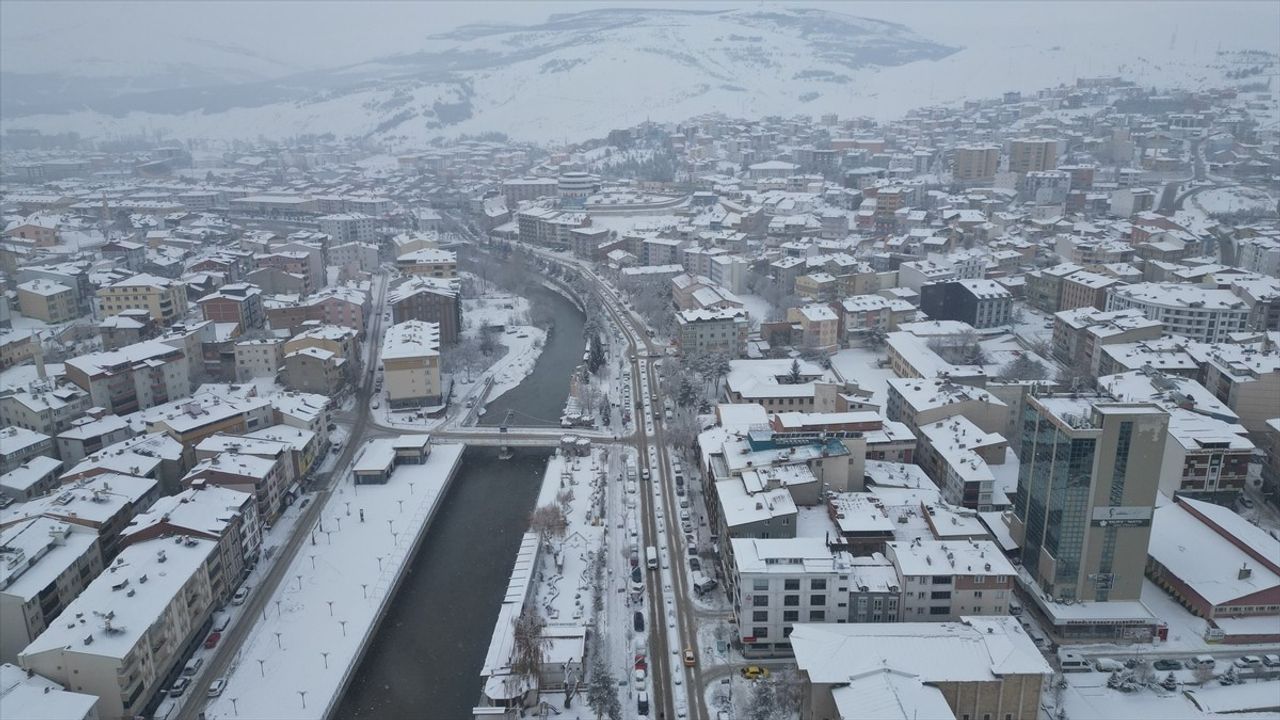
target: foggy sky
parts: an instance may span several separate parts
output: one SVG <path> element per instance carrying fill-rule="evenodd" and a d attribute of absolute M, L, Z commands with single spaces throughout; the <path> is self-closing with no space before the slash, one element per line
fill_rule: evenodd
<path fill-rule="evenodd" d="M 737 2 L 513 2 L 421 3 L 397 2 L 202 2 L 37 2 L 6 0 L 0 4 L 0 70 L 19 73 L 52 72 L 94 75 L 92 64 L 106 62 L 123 73 L 153 71 L 157 65 L 232 63 L 228 66 L 256 76 L 286 75 L 298 71 L 333 67 L 419 49 L 425 37 L 471 23 L 535 23 L 554 13 L 578 12 L 601 7 L 672 7 L 690 9 L 771 8 L 781 3 Z M 1167 49 L 1176 36 L 1179 45 L 1229 49 L 1253 48 L 1280 51 L 1280 2 L 1100 2 L 916 2 L 908 3 L 811 2 L 794 4 L 903 23 L 929 38 L 947 44 L 970 46 L 992 36 L 1025 36 L 1028 43 L 1070 45 L 1074 38 L 1087 37 L 1092 27 L 1124 25 L 1139 53 L 1143 47 Z M 254 59 L 230 60 L 211 45 L 234 46 L 234 54 L 253 53 Z"/>

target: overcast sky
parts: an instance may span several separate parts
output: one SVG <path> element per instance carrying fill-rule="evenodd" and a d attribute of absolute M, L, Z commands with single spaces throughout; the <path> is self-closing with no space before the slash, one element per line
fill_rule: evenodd
<path fill-rule="evenodd" d="M 0 4 L 0 70 L 15 72 L 86 72 L 84 66 L 102 60 L 116 67 L 153 68 L 156 64 L 205 63 L 226 59 L 210 46 L 216 43 L 250 51 L 263 62 L 252 69 L 273 74 L 340 65 L 417 49 L 424 37 L 471 23 L 534 23 L 554 13 L 578 12 L 601 7 L 678 7 L 687 9 L 768 8 L 782 3 L 736 2 L 598 2 L 412 2 L 267 1 L 99 2 L 3 0 Z M 1176 32 L 1182 43 L 1202 41 L 1210 46 L 1280 49 L 1280 2 L 1009 2 L 811 2 L 794 4 L 899 22 L 938 42 L 962 46 L 982 42 L 984 36 L 1026 33 L 1030 42 L 1069 42 L 1099 26 L 1124 26 L 1138 44 L 1168 45 Z"/>

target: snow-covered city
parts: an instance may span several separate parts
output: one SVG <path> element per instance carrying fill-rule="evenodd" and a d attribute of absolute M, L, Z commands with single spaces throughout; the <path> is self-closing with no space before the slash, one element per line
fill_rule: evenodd
<path fill-rule="evenodd" d="M 1280 719 L 1280 2 L 949 3 L 535 2 L 156 4 L 6 0 L 0 21 L 0 720 L 550 720 L 977 720 Z"/>

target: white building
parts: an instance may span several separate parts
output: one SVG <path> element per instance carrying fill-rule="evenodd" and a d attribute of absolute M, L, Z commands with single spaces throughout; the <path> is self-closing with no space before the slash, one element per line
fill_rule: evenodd
<path fill-rule="evenodd" d="M 1110 311 L 1134 308 L 1141 310 L 1148 318 L 1162 322 L 1166 331 L 1204 342 L 1225 342 L 1230 334 L 1245 331 L 1248 326 L 1250 309 L 1247 303 L 1229 290 L 1203 287 L 1198 285 L 1165 283 L 1139 283 L 1114 288 L 1108 297 L 1106 310 Z"/>
<path fill-rule="evenodd" d="M 63 685 L 70 690 L 98 696 L 97 711 L 104 720 L 126 719 L 139 713 L 163 686 L 169 673 L 212 610 L 214 598 L 209 579 L 209 565 L 217 558 L 214 541 L 192 538 L 179 542 L 157 540 L 130 546 L 60 614 L 50 626 L 18 655 L 19 665 Z"/>
<path fill-rule="evenodd" d="M 339 245 L 353 242 L 362 243 L 374 243 L 377 239 L 377 220 L 373 217 L 360 213 L 336 213 L 318 218 L 319 231 L 330 236 L 334 244 Z"/>
<path fill-rule="evenodd" d="M 847 622 L 851 565 L 846 557 L 833 555 L 824 538 L 816 537 L 763 539 L 735 539 L 731 541 L 734 566 L 729 589 L 737 614 L 737 627 L 744 654 L 767 655 L 790 653 L 789 637 L 794 624 L 802 622 Z"/>
<path fill-rule="evenodd" d="M 388 327 L 385 334 L 381 356 L 383 365 L 385 386 L 390 407 L 395 408 L 432 406 L 442 404 L 442 390 L 440 373 L 439 324 L 411 320 Z"/>
<path fill-rule="evenodd" d="M 749 327 L 746 310 L 738 308 L 683 310 L 677 313 L 678 342 L 682 355 L 694 356 L 721 352 L 731 358 L 739 358 L 745 348 Z"/>
<path fill-rule="evenodd" d="M 886 555 L 898 570 L 903 591 L 902 617 L 906 621 L 939 621 L 954 620 L 965 615 L 1007 615 L 1010 601 L 1013 597 L 1017 572 L 998 546 L 988 540 L 954 540 L 944 541 L 917 538 L 908 542 L 886 542 Z"/>
<path fill-rule="evenodd" d="M 45 517 L 34 517 L 10 525 L 0 532 L 0 546 L 7 548 L 4 564 L 0 564 L 0 662 L 16 662 L 18 653 L 43 632 L 60 612 L 76 598 L 88 583 L 102 571 L 102 558 L 95 530 Z"/>
<path fill-rule="evenodd" d="M 60 685 L 38 675 L 32 675 L 12 664 L 0 664 L 0 703 L 7 717 L 35 720 L 98 720 L 100 716 L 96 710 L 97 698 L 89 694 L 68 692 Z"/>

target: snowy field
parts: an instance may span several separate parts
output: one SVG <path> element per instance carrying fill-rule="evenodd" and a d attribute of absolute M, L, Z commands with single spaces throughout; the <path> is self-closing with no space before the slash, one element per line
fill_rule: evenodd
<path fill-rule="evenodd" d="M 1226 214 L 1238 212 L 1275 212 L 1277 206 L 1276 199 L 1263 190 L 1237 185 L 1207 190 L 1191 197 L 1190 203 L 1209 215 Z"/>
<path fill-rule="evenodd" d="M 226 691 L 205 708 L 206 719 L 241 717 L 304 720 L 325 717 L 363 643 L 374 634 L 376 618 L 390 598 L 396 575 L 408 558 L 415 539 L 442 498 L 446 480 L 465 450 L 463 445 L 434 445 L 426 464 L 398 467 L 387 484 L 354 486 L 345 478 L 330 497 L 313 532 L 314 543 L 305 542 L 265 610 L 265 618 L 259 618 L 230 666 Z"/>

